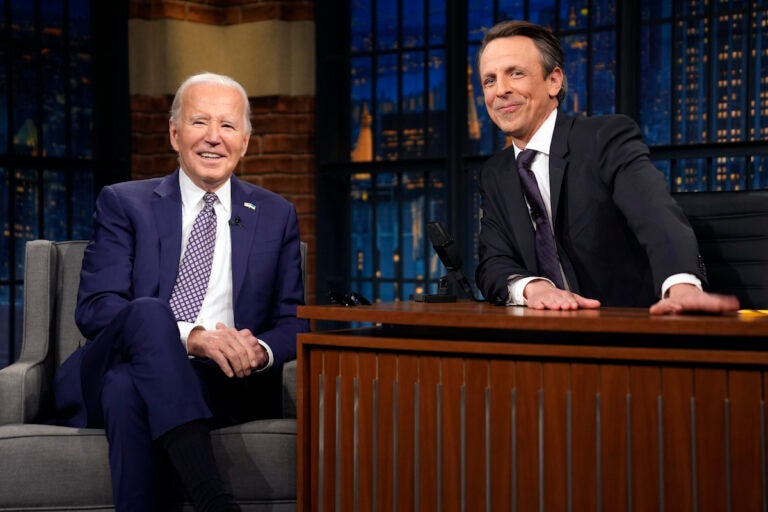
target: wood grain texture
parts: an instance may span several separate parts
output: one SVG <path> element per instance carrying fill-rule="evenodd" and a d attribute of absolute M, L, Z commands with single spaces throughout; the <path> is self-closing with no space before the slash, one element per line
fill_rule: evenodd
<path fill-rule="evenodd" d="M 400 322 L 412 322 L 413 328 L 388 325 L 301 334 L 298 338 L 298 404 L 299 510 L 627 510 L 763 510 L 766 467 L 765 395 L 768 388 L 768 333 L 735 317 L 720 318 L 718 332 L 740 332 L 731 339 L 698 330 L 699 334 L 659 334 L 655 320 L 640 312 L 602 311 L 593 325 L 581 324 L 582 334 L 557 328 L 532 331 L 530 323 L 518 323 L 514 314 L 503 321 L 493 320 L 500 308 L 490 308 L 486 327 L 449 327 L 476 321 L 421 313 L 419 309 L 391 305 L 383 309 L 398 312 Z M 459 304 L 439 311 L 453 311 L 452 316 L 481 314 L 485 307 Z M 613 330 L 623 316 L 630 326 L 648 322 L 639 331 L 617 334 Z M 553 315 L 563 321 L 588 322 L 581 315 Z M 355 313 L 356 321 L 371 313 Z M 710 317 L 694 317 L 706 325 Z"/>

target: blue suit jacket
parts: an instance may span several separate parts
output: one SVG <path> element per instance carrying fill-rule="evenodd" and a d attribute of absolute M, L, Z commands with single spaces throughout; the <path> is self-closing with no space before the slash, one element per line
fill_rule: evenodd
<path fill-rule="evenodd" d="M 572 117 L 558 111 L 550 152 L 550 184 L 554 231 L 562 266 L 572 290 L 583 296 L 600 300 L 603 306 L 648 307 L 657 300 L 663 280 L 676 273 L 692 273 L 705 282 L 705 274 L 695 235 L 683 213 L 669 193 L 664 176 L 651 162 L 648 148 L 636 123 L 626 116 Z M 504 304 L 508 298 L 507 279 L 511 275 L 539 276 L 535 252 L 535 235 L 516 169 L 514 148 L 510 146 L 492 158 L 484 165 L 481 176 L 481 192 L 483 213 L 479 243 L 479 263 L 476 273 L 477 285 L 486 298 L 493 303 Z"/>
<path fill-rule="evenodd" d="M 105 187 L 98 196 L 94 218 L 94 235 L 85 252 L 75 318 L 77 325 L 86 338 L 92 339 L 100 333 L 126 304 L 137 298 L 152 297 L 168 302 L 176 279 L 182 247 L 182 203 L 177 171 L 163 178 L 125 182 Z M 233 299 L 236 329 L 249 328 L 254 335 L 268 343 L 273 353 L 275 370 L 296 356 L 296 334 L 309 330 L 308 321 L 296 318 L 296 307 L 305 301 L 300 261 L 300 240 L 295 209 L 292 204 L 277 194 L 240 180 L 233 176 L 231 180 L 232 216 L 240 218 L 240 223 L 231 227 Z M 70 411 L 68 424 L 85 426 L 85 414 L 80 391 L 80 348 L 58 370 L 55 385 L 57 409 Z"/>

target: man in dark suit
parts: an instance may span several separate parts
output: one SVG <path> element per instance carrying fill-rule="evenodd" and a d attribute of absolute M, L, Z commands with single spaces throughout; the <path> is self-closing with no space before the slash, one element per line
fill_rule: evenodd
<path fill-rule="evenodd" d="M 559 42 L 546 28 L 526 22 L 510 21 L 496 25 L 486 33 L 478 57 L 479 73 L 488 112 L 494 123 L 512 139 L 512 145 L 489 160 L 483 167 L 481 176 L 482 218 L 476 279 L 479 288 L 489 302 L 543 309 L 573 309 L 606 306 L 650 307 L 652 315 L 690 311 L 720 312 L 738 309 L 738 299 L 704 292 L 705 272 L 692 228 L 668 192 L 663 175 L 653 165 L 637 124 L 626 116 L 572 117 L 557 110 L 567 91 L 563 52 Z"/>
<path fill-rule="evenodd" d="M 93 238 L 85 251 L 75 320 L 88 341 L 61 365 L 53 388 L 60 423 L 78 427 L 105 427 L 107 436 L 116 510 L 163 510 L 167 483 L 159 480 L 161 466 L 169 459 L 197 510 L 239 510 L 216 467 L 208 430 L 279 413 L 281 367 L 296 355 L 296 334 L 309 330 L 307 322 L 296 318 L 296 307 L 303 302 L 299 231 L 294 206 L 280 196 L 232 176 L 236 166 L 246 151 L 251 131 L 249 102 L 244 88 L 229 77 L 206 73 L 187 78 L 175 95 L 169 124 L 170 140 L 179 157 L 179 170 L 163 178 L 127 182 L 105 187 L 97 198 Z"/>

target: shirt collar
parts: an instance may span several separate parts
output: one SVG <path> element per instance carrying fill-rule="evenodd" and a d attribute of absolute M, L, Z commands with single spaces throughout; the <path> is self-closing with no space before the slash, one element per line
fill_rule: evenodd
<path fill-rule="evenodd" d="M 551 144 L 557 116 L 557 108 L 554 108 L 545 121 L 534 134 L 526 146 L 526 149 L 531 149 L 549 156 Z M 515 145 L 515 155 L 517 156 L 521 150 Z"/>
<path fill-rule="evenodd" d="M 179 171 L 179 182 L 183 208 L 187 212 L 194 211 L 195 207 L 199 206 L 203 201 L 206 191 L 197 186 L 181 168 Z M 215 192 L 219 203 L 227 215 L 231 212 L 231 177 Z"/>

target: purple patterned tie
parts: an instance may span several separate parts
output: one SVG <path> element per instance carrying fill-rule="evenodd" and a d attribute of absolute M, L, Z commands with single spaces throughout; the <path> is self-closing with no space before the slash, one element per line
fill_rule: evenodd
<path fill-rule="evenodd" d="M 536 226 L 535 235 L 535 245 L 537 261 L 541 276 L 550 279 L 559 289 L 565 289 L 561 273 L 554 237 L 545 206 L 534 174 L 531 169 L 531 165 L 537 153 L 535 150 L 522 150 L 517 157 L 517 169 L 523 189 L 531 211 L 531 216 Z"/>
<path fill-rule="evenodd" d="M 195 219 L 179 269 L 177 279 L 170 300 L 170 305 L 175 317 L 178 321 L 195 322 L 205 295 L 210 275 L 216 236 L 216 214 L 213 206 L 218 196 L 212 193 L 206 193 L 203 199 L 205 203 L 204 207 Z"/>

